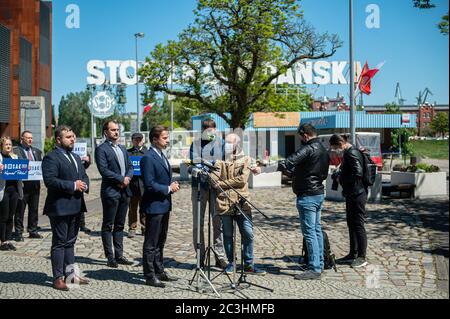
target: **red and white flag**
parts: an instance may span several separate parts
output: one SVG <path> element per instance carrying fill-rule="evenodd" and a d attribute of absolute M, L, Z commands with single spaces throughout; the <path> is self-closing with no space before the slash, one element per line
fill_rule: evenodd
<path fill-rule="evenodd" d="M 359 80 L 358 85 L 360 92 L 369 95 L 371 94 L 371 81 L 372 79 L 381 68 L 384 64 L 384 62 L 383 62 L 379 64 L 374 68 L 373 69 L 369 69 L 368 63 L 366 62 L 362 70 Z"/>
<path fill-rule="evenodd" d="M 147 113 L 152 109 L 153 105 L 154 104 L 149 103 L 151 104 L 146 105 L 143 110 L 143 114 L 145 115 Z"/>

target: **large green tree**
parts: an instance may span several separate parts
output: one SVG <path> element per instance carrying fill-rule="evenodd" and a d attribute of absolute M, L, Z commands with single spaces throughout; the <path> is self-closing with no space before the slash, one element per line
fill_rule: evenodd
<path fill-rule="evenodd" d="M 401 149 L 402 153 L 404 157 L 404 162 L 406 166 L 406 156 L 414 154 L 414 144 L 410 141 L 410 137 L 416 135 L 417 130 L 409 128 L 401 128 L 397 129 L 391 129 L 391 143 L 394 149 Z M 402 112 L 398 104 L 394 103 L 385 104 L 386 113 L 391 114 L 401 114 Z"/>
<path fill-rule="evenodd" d="M 251 113 L 257 111 L 278 111 L 284 109 L 282 104 L 272 103 L 275 93 L 274 80 L 298 63 L 307 60 L 323 59 L 332 56 L 341 45 L 337 36 L 326 33 L 320 34 L 310 25 L 305 22 L 297 0 L 198 0 L 197 8 L 194 12 L 196 20 L 180 34 L 177 41 L 170 41 L 166 44 L 159 44 L 146 60 L 146 64 L 138 71 L 151 91 L 162 92 L 178 97 L 196 101 L 200 110 L 206 112 L 215 112 L 225 120 L 232 128 L 245 127 Z M 231 118 L 226 117 L 227 112 L 231 114 Z"/>
<path fill-rule="evenodd" d="M 433 119 L 430 124 L 430 127 L 435 134 L 440 134 L 443 138 L 449 131 L 449 122 L 448 113 L 445 113 L 441 112 L 436 114 L 436 115 Z"/>
<path fill-rule="evenodd" d="M 75 133 L 80 137 L 89 137 L 91 128 L 91 114 L 88 106 L 88 102 L 90 97 L 90 93 L 86 91 L 81 92 L 70 93 L 65 96 L 63 96 L 59 104 L 59 116 L 58 125 L 67 125 L 71 126 Z"/>

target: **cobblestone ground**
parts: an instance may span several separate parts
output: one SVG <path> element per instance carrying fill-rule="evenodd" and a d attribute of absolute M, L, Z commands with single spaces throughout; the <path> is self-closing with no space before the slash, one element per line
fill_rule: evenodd
<path fill-rule="evenodd" d="M 368 255 L 369 266 L 364 269 L 353 269 L 348 266 L 338 266 L 337 272 L 328 269 L 319 281 L 297 281 L 291 276 L 299 272 L 294 261 L 300 256 L 302 238 L 300 234 L 298 216 L 295 206 L 295 198 L 290 187 L 252 190 L 252 200 L 270 219 L 266 220 L 258 213 L 253 214 L 255 226 L 255 251 L 256 263 L 269 272 L 266 276 L 247 276 L 249 282 L 272 288 L 273 293 L 257 287 L 242 285 L 243 289 L 238 291 L 231 289 L 229 279 L 223 274 L 213 281 L 215 287 L 220 291 L 222 298 L 371 298 L 448 298 L 448 197 L 431 201 L 432 206 L 420 205 L 413 201 L 404 200 L 386 201 L 380 204 L 368 204 L 367 230 L 369 242 Z M 77 263 L 84 275 L 92 281 L 89 286 L 76 287 L 68 292 L 60 292 L 51 288 L 51 269 L 49 257 L 51 236 L 46 216 L 41 220 L 43 240 L 34 240 L 26 238 L 25 242 L 17 243 L 17 252 L 0 252 L 0 298 L 153 298 L 183 298 L 188 299 L 217 298 L 207 284 L 203 284 L 204 292 L 198 292 L 196 280 L 191 287 L 189 281 L 194 273 L 195 255 L 192 242 L 192 222 L 190 186 L 183 183 L 181 191 L 174 196 L 174 209 L 171 218 L 165 254 L 165 264 L 169 273 L 180 278 L 177 282 L 171 283 L 163 290 L 144 285 L 141 262 L 143 237 L 139 235 L 133 239 L 125 238 L 125 255 L 136 262 L 133 266 L 122 266 L 118 269 L 107 268 L 103 253 L 100 234 L 101 222 L 100 204 L 94 192 L 89 197 L 90 212 L 87 218 L 88 226 L 95 231 L 89 235 L 81 233 L 76 246 Z M 333 253 L 338 257 L 345 255 L 349 246 L 345 217 L 344 204 L 326 201 L 323 212 L 323 225 L 329 236 Z M 434 225 L 433 213 L 444 216 L 440 225 Z M 214 267 L 211 276 L 220 274 Z M 91 190 L 98 188 L 94 180 Z M 442 222 L 446 222 L 447 227 L 442 228 Z"/>

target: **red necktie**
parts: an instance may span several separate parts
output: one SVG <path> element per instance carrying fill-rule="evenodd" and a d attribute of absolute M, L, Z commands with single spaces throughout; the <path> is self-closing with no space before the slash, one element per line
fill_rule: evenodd
<path fill-rule="evenodd" d="M 34 161 L 33 157 L 31 153 L 31 151 L 32 150 L 28 149 L 27 153 L 29 161 Z"/>

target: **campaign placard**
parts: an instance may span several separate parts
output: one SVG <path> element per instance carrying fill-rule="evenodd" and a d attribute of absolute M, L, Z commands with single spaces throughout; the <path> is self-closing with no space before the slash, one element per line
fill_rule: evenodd
<path fill-rule="evenodd" d="M 36 181 L 43 180 L 42 169 L 42 162 L 40 161 L 31 161 L 29 162 L 28 171 L 28 181 Z"/>
<path fill-rule="evenodd" d="M 4 167 L 2 173 L 2 178 L 5 180 L 27 180 L 28 178 L 28 166 L 29 160 L 23 159 L 9 159 L 5 158 L 4 157 L 3 162 Z"/>
<path fill-rule="evenodd" d="M 142 156 L 130 156 L 130 159 L 132 163 L 134 170 L 134 176 L 141 176 L 140 166 L 140 162 L 142 158 Z"/>
<path fill-rule="evenodd" d="M 81 158 L 87 156 L 87 143 L 75 143 L 74 146 L 73 153 L 74 153 L 81 157 Z"/>

